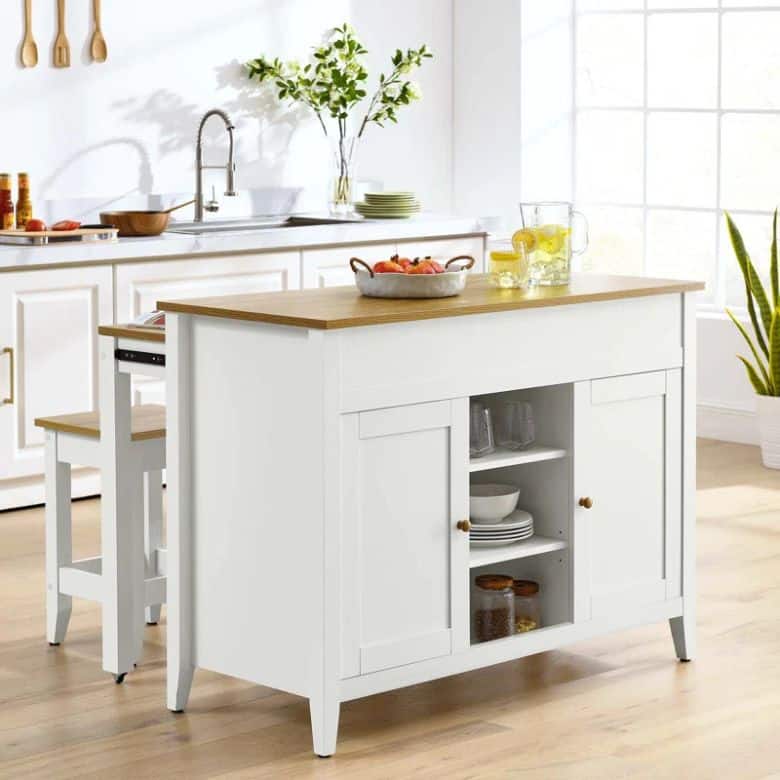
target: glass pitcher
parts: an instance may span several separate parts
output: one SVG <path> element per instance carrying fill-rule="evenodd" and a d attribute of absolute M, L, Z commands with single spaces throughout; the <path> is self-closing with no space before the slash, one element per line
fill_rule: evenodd
<path fill-rule="evenodd" d="M 537 203 L 519 203 L 522 227 L 513 234 L 512 242 L 515 247 L 524 246 L 528 259 L 528 281 L 529 285 L 548 286 L 569 284 L 572 256 L 580 254 L 586 250 L 588 243 L 587 221 L 582 213 L 574 210 L 572 204 L 567 202 L 541 202 Z M 576 249 L 572 249 L 572 231 L 575 218 L 580 218 L 582 225 L 582 246 Z"/>

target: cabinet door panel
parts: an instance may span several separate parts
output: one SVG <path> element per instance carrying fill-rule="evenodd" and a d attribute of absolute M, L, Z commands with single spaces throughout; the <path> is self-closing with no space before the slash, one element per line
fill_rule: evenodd
<path fill-rule="evenodd" d="M 303 251 L 303 288 L 325 288 L 339 286 L 354 285 L 354 274 L 348 265 L 350 257 L 359 257 L 370 264 L 381 259 L 388 258 L 396 252 L 396 243 L 380 243 L 382 244 L 355 245 Z"/>
<path fill-rule="evenodd" d="M 605 615 L 614 610 L 663 600 L 679 592 L 680 478 L 678 453 L 681 446 L 679 370 L 583 382 L 575 385 L 575 498 L 577 530 L 575 534 L 575 620 Z M 589 510 L 577 504 L 582 495 L 593 498 L 593 507 Z"/>
<path fill-rule="evenodd" d="M 466 611 L 464 591 L 467 536 L 454 532 L 455 522 L 466 516 L 467 487 L 465 434 L 466 400 L 447 401 L 345 415 L 343 431 L 345 455 L 344 491 L 345 501 L 341 541 L 346 572 L 342 592 L 344 638 L 342 664 L 344 676 L 353 676 L 449 654 L 465 635 Z M 463 577 L 451 575 L 463 568 Z"/>
<path fill-rule="evenodd" d="M 300 278 L 300 254 L 296 251 L 288 252 L 217 258 L 209 257 L 193 260 L 178 260 L 120 265 L 116 271 L 117 303 L 117 322 L 129 322 L 142 313 L 154 310 L 157 302 L 162 299 L 171 300 L 292 289 L 298 289 Z M 133 379 L 134 403 L 165 403 L 163 383 L 159 380 L 138 376 Z"/>
<path fill-rule="evenodd" d="M 0 347 L 12 347 L 15 360 L 15 403 L 0 406 L 0 479 L 43 474 L 43 431 L 33 425 L 36 417 L 91 410 L 97 406 L 98 325 L 113 322 L 112 273 L 108 266 L 0 274 Z M 10 362 L 4 354 L 0 360 L 0 395 L 7 398 L 10 388 Z"/>

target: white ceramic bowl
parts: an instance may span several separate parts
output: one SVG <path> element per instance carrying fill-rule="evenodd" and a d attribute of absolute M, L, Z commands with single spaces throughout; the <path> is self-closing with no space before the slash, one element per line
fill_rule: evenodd
<path fill-rule="evenodd" d="M 520 493 L 520 489 L 513 485 L 493 483 L 485 483 L 470 485 L 470 521 L 477 524 L 484 523 L 495 523 L 505 518 L 515 510 Z"/>

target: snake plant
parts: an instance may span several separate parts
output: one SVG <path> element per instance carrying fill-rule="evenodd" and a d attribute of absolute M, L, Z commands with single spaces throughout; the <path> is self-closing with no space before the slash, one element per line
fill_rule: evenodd
<path fill-rule="evenodd" d="M 729 214 L 726 214 L 727 226 L 732 246 L 744 278 L 747 309 L 752 325 L 754 339 L 745 327 L 727 307 L 727 313 L 748 345 L 754 362 L 741 355 L 736 356 L 744 364 L 749 379 L 757 394 L 767 396 L 780 396 L 780 293 L 778 289 L 777 208 L 774 213 L 772 239 L 770 251 L 770 298 L 764 287 L 745 247 L 741 234 Z"/>

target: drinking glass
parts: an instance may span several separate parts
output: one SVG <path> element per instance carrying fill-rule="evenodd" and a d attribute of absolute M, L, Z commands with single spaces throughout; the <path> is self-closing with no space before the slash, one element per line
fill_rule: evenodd
<path fill-rule="evenodd" d="M 587 220 L 582 213 L 574 210 L 572 204 L 567 202 L 519 203 L 522 226 L 512 237 L 514 247 L 524 246 L 528 255 L 529 263 L 528 281 L 530 285 L 547 286 L 565 285 L 569 283 L 572 256 L 584 252 L 588 244 Z M 572 232 L 575 219 L 580 219 L 582 227 L 582 246 L 572 250 Z"/>
<path fill-rule="evenodd" d="M 530 446 L 535 440 L 535 427 L 532 407 L 529 402 L 519 401 L 506 402 L 499 408 L 498 431 L 498 445 L 511 450 L 521 450 Z"/>
<path fill-rule="evenodd" d="M 470 457 L 480 457 L 493 452 L 495 448 L 493 426 L 490 409 L 480 402 L 472 402 L 470 406 Z"/>

